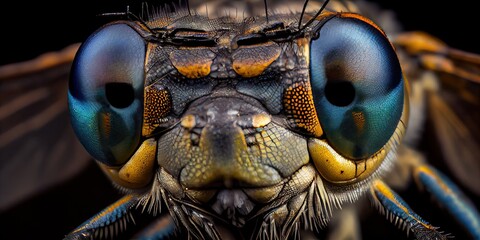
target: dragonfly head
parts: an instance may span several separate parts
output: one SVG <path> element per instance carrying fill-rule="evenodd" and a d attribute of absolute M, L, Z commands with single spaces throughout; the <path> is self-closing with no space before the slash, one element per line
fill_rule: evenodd
<path fill-rule="evenodd" d="M 246 219 L 276 211 L 281 204 L 292 204 L 289 211 L 302 211 L 302 201 L 311 198 L 327 204 L 355 198 L 365 191 L 371 181 L 386 172 L 395 157 L 395 147 L 401 141 L 408 116 L 408 104 L 404 79 L 394 49 L 381 29 L 367 19 L 355 14 L 327 13 L 319 16 L 315 23 L 298 31 L 298 19 L 292 15 L 281 16 L 281 21 L 258 19 L 248 22 L 214 21 L 202 16 L 189 15 L 171 20 L 146 22 L 122 21 L 105 26 L 90 37 L 81 47 L 74 64 L 69 93 L 69 102 L 74 129 L 85 147 L 115 183 L 128 190 L 136 191 L 147 196 L 161 196 L 201 208 L 214 215 L 230 214 L 231 221 L 242 225 Z M 284 214 L 276 214 L 278 218 L 289 218 Z M 160 191 L 167 194 L 154 194 Z"/>

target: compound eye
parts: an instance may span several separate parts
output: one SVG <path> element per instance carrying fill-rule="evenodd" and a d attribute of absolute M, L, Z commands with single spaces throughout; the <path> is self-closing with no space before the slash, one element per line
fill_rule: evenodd
<path fill-rule="evenodd" d="M 382 148 L 392 136 L 402 115 L 404 100 L 404 81 L 399 62 L 392 46 L 379 28 L 365 20 L 355 17 L 334 17 L 324 24 L 318 33 L 319 37 L 311 41 L 310 56 L 310 80 L 315 108 L 327 140 L 332 147 L 341 155 L 350 159 L 364 159 L 371 156 Z"/>
<path fill-rule="evenodd" d="M 146 44 L 142 37 L 131 27 L 121 22 L 103 27 L 89 37 L 79 49 L 75 58 L 72 68 L 68 94 L 70 113 L 73 127 L 80 141 L 91 155 L 96 159 L 109 166 L 116 166 L 125 163 L 139 145 L 141 133 L 143 108 L 144 72 L 144 64 L 146 52 Z"/>

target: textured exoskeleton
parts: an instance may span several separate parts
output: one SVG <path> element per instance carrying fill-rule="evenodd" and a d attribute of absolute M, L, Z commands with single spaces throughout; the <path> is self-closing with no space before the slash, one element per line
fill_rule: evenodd
<path fill-rule="evenodd" d="M 32 80 L 24 81 L 37 72 L 63 79 L 68 74 L 68 96 L 53 94 L 46 89 L 61 88 L 67 90 L 66 82 L 32 88 L 24 98 L 18 97 L 0 104 L 0 120 L 13 125 L 15 110 L 36 103 L 47 109 L 39 121 L 47 123 L 65 113 L 67 98 L 71 124 L 77 138 L 116 187 L 126 195 L 66 235 L 65 239 L 107 239 L 115 237 L 142 239 L 190 238 L 197 239 L 270 239 L 303 238 L 360 239 L 358 214 L 365 214 L 365 198 L 390 221 L 417 239 L 445 239 L 456 234 L 444 232 L 416 213 L 396 191 L 402 191 L 413 182 L 432 197 L 465 232 L 460 235 L 480 240 L 480 218 L 477 208 L 464 196 L 457 183 L 478 195 L 480 186 L 470 178 L 480 175 L 478 127 L 470 127 L 479 117 L 478 113 L 466 114 L 463 109 L 479 109 L 480 56 L 453 49 L 431 36 L 421 32 L 399 33 L 379 21 L 375 11 L 368 11 L 367 3 L 344 1 L 309 2 L 273 1 L 247 3 L 222 1 L 201 3 L 192 1 L 185 8 L 147 12 L 148 18 L 142 18 L 129 11 L 114 14 L 127 18 L 104 25 L 82 43 L 55 55 L 52 62 L 48 55 L 28 63 L 30 70 L 20 71 L 22 64 L 0 68 L 2 99 L 7 99 Z M 432 166 L 416 148 L 425 119 L 432 123 L 447 161 L 459 176 L 456 183 Z M 79 146 L 67 124 L 67 130 L 49 133 L 51 126 L 32 138 L 47 145 L 55 138 L 66 138 L 75 147 Z M 0 132 L 0 147 L 5 148 L 24 140 L 25 129 L 13 127 Z M 78 153 L 65 151 L 49 153 L 54 160 L 69 154 L 73 160 L 86 157 L 80 148 Z"/>

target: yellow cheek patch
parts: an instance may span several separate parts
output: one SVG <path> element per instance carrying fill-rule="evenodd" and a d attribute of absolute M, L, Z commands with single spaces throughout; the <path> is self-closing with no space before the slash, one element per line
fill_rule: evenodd
<path fill-rule="evenodd" d="M 255 77 L 261 75 L 268 66 L 272 63 L 279 57 L 281 52 L 281 49 L 276 43 L 270 42 L 259 45 L 249 46 L 241 46 L 233 53 L 232 58 L 233 62 L 232 63 L 233 70 L 239 75 L 246 78 Z"/>
<path fill-rule="evenodd" d="M 212 63 L 215 56 L 210 50 L 201 48 L 199 49 L 190 49 L 178 49 L 170 53 L 170 60 L 172 64 L 177 70 L 181 74 L 187 78 L 193 79 L 198 78 L 205 77 L 211 73 L 211 67 Z"/>
<path fill-rule="evenodd" d="M 388 153 L 398 144 L 405 133 L 406 122 L 408 118 L 408 95 L 406 94 L 404 98 L 404 104 L 403 113 L 395 131 L 389 141 L 377 152 L 368 158 L 360 160 L 353 160 L 345 158 L 332 148 L 327 141 L 314 138 L 308 139 L 308 148 L 311 158 L 314 163 L 317 170 L 324 179 L 332 183 L 339 184 L 349 184 L 361 181 L 372 175 L 378 170 L 382 163 L 386 158 Z M 363 114 L 356 116 L 354 112 L 354 121 L 360 131 L 362 128 Z"/>
<path fill-rule="evenodd" d="M 253 116 L 252 117 L 252 125 L 254 128 L 258 128 L 263 127 L 270 123 L 271 122 L 271 118 L 270 116 L 266 114 L 260 113 L 261 114 L 257 114 Z"/>
<path fill-rule="evenodd" d="M 376 154 L 368 159 L 357 161 L 350 160 L 343 157 L 339 154 L 325 141 L 317 139 L 309 139 L 308 146 L 309 152 L 317 170 L 325 180 L 334 183 L 349 183 L 361 181 L 376 172 L 386 155 L 387 151 L 386 149 L 382 149 Z"/>
<path fill-rule="evenodd" d="M 121 168 L 117 167 L 110 167 L 99 162 L 101 169 L 110 177 L 110 179 L 114 182 L 124 187 L 135 189 L 144 187 L 150 183 L 153 177 L 156 158 L 156 143 L 155 139 L 149 139 L 144 141 L 140 147 L 125 165 Z"/>
<path fill-rule="evenodd" d="M 196 125 L 196 121 L 195 116 L 190 114 L 183 117 L 180 124 L 181 124 L 181 126 L 189 130 L 193 129 Z"/>

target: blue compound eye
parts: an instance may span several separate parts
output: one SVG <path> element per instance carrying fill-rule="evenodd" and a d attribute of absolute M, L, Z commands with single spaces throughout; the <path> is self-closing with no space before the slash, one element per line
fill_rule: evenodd
<path fill-rule="evenodd" d="M 82 144 L 94 158 L 110 166 L 120 165 L 126 162 L 139 145 L 142 125 L 144 78 L 144 67 L 146 44 L 141 36 L 129 26 L 125 24 L 118 23 L 102 28 L 90 36 L 80 48 L 75 58 L 72 68 L 68 96 L 70 112 L 73 127 Z"/>
<path fill-rule="evenodd" d="M 312 92 L 315 107 L 327 140 L 335 150 L 345 157 L 352 159 L 364 159 L 371 156 L 382 148 L 392 136 L 399 122 L 402 115 L 404 100 L 404 81 L 399 62 L 394 50 L 386 37 L 378 28 L 359 17 L 334 17 L 324 24 L 319 31 L 319 37 L 311 41 L 310 50 L 310 69 Z"/>

